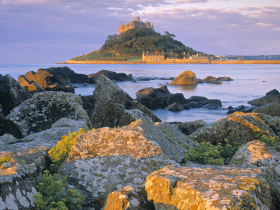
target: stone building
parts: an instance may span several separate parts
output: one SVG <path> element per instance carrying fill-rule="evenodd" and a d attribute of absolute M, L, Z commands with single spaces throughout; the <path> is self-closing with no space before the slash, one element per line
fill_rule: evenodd
<path fill-rule="evenodd" d="M 146 21 L 145 23 L 140 21 L 140 19 L 138 15 L 134 20 L 127 24 L 125 24 L 125 21 L 123 25 L 121 21 L 121 26 L 118 27 L 118 34 L 120 34 L 124 32 L 129 30 L 130 29 L 144 27 L 150 28 L 154 30 L 153 22 L 152 25 L 150 22 Z"/>
<path fill-rule="evenodd" d="M 147 61 L 145 62 L 152 61 L 161 60 L 165 60 L 164 52 L 157 52 L 157 51 L 154 53 L 149 53 L 148 51 L 146 52 L 143 51 L 142 57 L 142 61 Z"/>

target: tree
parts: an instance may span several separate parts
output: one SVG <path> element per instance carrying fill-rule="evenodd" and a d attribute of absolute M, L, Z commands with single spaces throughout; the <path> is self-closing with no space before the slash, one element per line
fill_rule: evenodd
<path fill-rule="evenodd" d="M 176 37 L 174 34 L 171 34 L 167 31 L 163 32 L 165 33 L 165 37 L 168 39 Z"/>

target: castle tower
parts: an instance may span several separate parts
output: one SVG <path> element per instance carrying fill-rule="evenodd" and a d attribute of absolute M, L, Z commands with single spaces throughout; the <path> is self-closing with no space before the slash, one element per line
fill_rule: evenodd
<path fill-rule="evenodd" d="M 144 27 L 153 29 L 154 31 L 154 25 L 147 21 L 145 23 L 140 21 L 140 17 L 138 16 L 132 21 L 130 21 L 126 26 L 125 21 L 123 25 L 121 21 L 121 25 L 118 28 L 118 34 L 120 34 L 131 29 Z"/>
<path fill-rule="evenodd" d="M 136 18 L 135 16 L 135 21 L 138 22 L 140 22 L 140 17 L 138 15 Z"/>

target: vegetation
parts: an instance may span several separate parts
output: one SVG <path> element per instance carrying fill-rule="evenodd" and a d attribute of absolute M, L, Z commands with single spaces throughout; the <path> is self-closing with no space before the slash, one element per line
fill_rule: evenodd
<path fill-rule="evenodd" d="M 275 137 L 264 135 L 263 134 L 259 140 L 260 141 L 265 143 L 269 146 L 276 146 L 280 143 L 279 142 Z"/>
<path fill-rule="evenodd" d="M 187 47 L 179 41 L 174 39 L 175 35 L 171 34 L 167 31 L 162 35 L 156 32 L 152 29 L 142 27 L 144 28 L 137 28 L 131 29 L 119 35 L 109 35 L 107 39 L 103 45 L 98 51 L 94 51 L 88 54 L 72 58 L 72 60 L 82 61 L 89 60 L 96 60 L 117 61 L 141 59 L 143 51 L 156 52 L 156 51 L 165 53 L 165 57 L 177 57 L 181 58 L 184 56 L 184 52 L 191 55 L 199 52 Z"/>
<path fill-rule="evenodd" d="M 34 195 L 36 208 L 39 210 L 43 209 L 46 210 L 72 210 L 81 209 L 80 203 L 84 200 L 83 196 L 79 195 L 77 190 L 67 189 L 66 188 L 66 178 L 65 176 L 63 181 L 60 180 L 57 174 L 52 175 L 46 170 L 43 175 L 41 180 L 37 186 L 36 186 L 38 192 Z"/>
<path fill-rule="evenodd" d="M 226 138 L 223 142 L 215 146 L 211 144 L 208 142 L 203 142 L 199 144 L 196 148 L 192 148 L 188 150 L 185 154 L 185 160 L 188 160 L 207 165 L 224 165 L 224 162 L 225 158 L 229 158 L 233 156 L 237 150 L 237 147 L 235 147 L 229 144 L 227 139 Z"/>
<path fill-rule="evenodd" d="M 8 156 L 4 156 L 0 158 L 0 168 L 2 165 L 3 164 L 10 161 L 11 158 L 9 154 Z"/>
<path fill-rule="evenodd" d="M 61 141 L 58 142 L 57 145 L 51 148 L 48 153 L 50 157 L 53 164 L 51 166 L 51 170 L 52 172 L 56 172 L 58 168 L 66 158 L 67 158 L 74 143 L 74 138 L 79 135 L 82 134 L 86 133 L 89 131 L 85 131 L 83 128 L 79 128 L 81 129 L 77 131 L 72 133 L 69 133 L 68 136 L 62 136 Z"/>

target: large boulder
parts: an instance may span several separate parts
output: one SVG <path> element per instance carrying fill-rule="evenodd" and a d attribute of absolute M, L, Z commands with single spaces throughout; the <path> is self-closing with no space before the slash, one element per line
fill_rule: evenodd
<path fill-rule="evenodd" d="M 275 147 L 268 146 L 264 143 L 256 140 L 247 143 L 240 148 L 235 154 L 232 158 L 230 162 L 231 165 L 235 165 L 249 167 L 263 167 L 271 174 L 271 178 L 267 181 L 269 181 L 270 187 L 273 197 L 273 202 L 275 206 L 275 209 L 280 209 L 280 168 L 279 164 L 280 154 Z"/>
<path fill-rule="evenodd" d="M 218 80 L 217 79 L 217 78 L 212 76 L 208 76 L 204 79 L 202 79 L 202 81 L 208 83 L 212 83 Z"/>
<path fill-rule="evenodd" d="M 28 72 L 24 75 L 19 75 L 18 80 L 22 87 L 27 89 L 32 92 L 36 92 L 38 88 L 36 87 L 35 83 L 43 89 L 46 90 L 50 91 L 51 90 L 55 91 L 74 92 L 74 89 L 69 85 L 76 83 L 90 83 L 88 76 L 83 74 L 77 74 L 72 70 L 68 67 L 49 67 L 51 68 L 41 69 L 43 68 L 38 69 L 37 73 L 36 73 L 32 71 Z"/>
<path fill-rule="evenodd" d="M 218 77 L 217 80 L 220 81 L 233 81 L 233 79 L 229 77 L 225 76 L 221 77 Z"/>
<path fill-rule="evenodd" d="M 117 81 L 135 81 L 130 73 L 129 75 L 128 75 L 124 73 L 117 73 L 113 71 L 106 70 L 102 70 L 94 74 L 89 74 L 88 76 L 91 81 L 91 83 L 95 83 L 95 82 L 99 77 L 99 76 L 103 75 L 112 80 Z"/>
<path fill-rule="evenodd" d="M 280 95 L 279 91 L 276 89 L 274 89 L 266 93 L 266 96 L 275 95 Z"/>
<path fill-rule="evenodd" d="M 277 137 L 275 131 L 279 130 L 279 123 L 277 124 L 278 121 L 280 121 L 280 117 L 279 119 L 272 120 L 272 117 L 267 115 L 254 113 L 250 113 L 246 114 L 241 112 L 236 112 L 228 116 L 220 119 L 201 128 L 197 130 L 192 134 L 187 137 L 192 140 L 200 142 L 209 142 L 215 145 L 218 143 L 223 142 L 224 139 L 228 139 L 231 145 L 235 145 L 235 144 L 239 145 L 243 145 L 243 144 L 256 139 L 264 134 L 270 136 Z M 273 126 L 274 123 L 275 129 Z"/>
<path fill-rule="evenodd" d="M 9 75 L 6 75 L 4 76 L 0 74 L 0 103 L 2 106 L 3 112 L 5 116 L 9 114 L 12 109 L 20 104 L 29 98 L 30 98 L 30 95 L 26 92 L 23 89 L 17 81 Z"/>
<path fill-rule="evenodd" d="M 134 188 L 143 187 L 146 177 L 152 172 L 170 164 L 176 164 L 173 160 L 180 162 L 184 157 L 181 146 L 172 139 L 167 136 L 153 123 L 147 118 L 143 117 L 127 126 L 120 128 L 100 128 L 78 136 L 74 139 L 74 143 L 67 160 L 60 167 L 58 172 L 65 175 L 69 175 L 68 182 L 85 195 L 88 203 L 94 203 L 94 207 L 99 209 L 103 206 L 105 199 L 110 193 L 114 191 L 130 185 Z"/>
<path fill-rule="evenodd" d="M 191 71 L 184 71 L 173 80 L 171 81 L 170 85 L 197 85 L 197 83 L 196 74 Z"/>
<path fill-rule="evenodd" d="M 140 107 L 140 104 L 135 104 L 132 98 L 111 80 L 105 76 L 101 75 L 96 82 L 95 89 L 93 95 L 95 101 L 95 105 L 92 114 L 90 118 L 94 128 L 107 127 L 105 126 L 112 127 L 116 127 L 124 125 L 123 123 L 120 123 L 121 118 L 125 118 L 127 121 L 121 121 L 127 123 L 126 125 L 134 121 L 136 116 L 148 116 L 152 118 L 152 120 L 159 119 L 144 108 L 136 108 L 137 106 Z M 137 115 L 135 115 L 135 112 L 125 112 L 125 110 L 129 110 L 132 109 L 138 109 L 144 113 L 139 115 L 139 110 Z M 130 113 L 134 115 L 130 117 L 128 116 Z"/>
<path fill-rule="evenodd" d="M 248 113 L 252 112 L 252 110 L 256 107 L 248 106 L 241 105 L 236 107 L 235 108 L 231 106 L 228 107 L 228 111 L 227 114 L 231 114 L 235 112 L 241 112 Z"/>
<path fill-rule="evenodd" d="M 80 128 L 88 129 L 85 121 L 77 121 L 64 118 L 54 123 L 52 128 L 45 130 L 41 132 L 32 134 L 24 138 L 19 142 L 11 144 L 0 144 L 0 158 L 9 156 L 10 160 L 0 166 L 0 209 L 12 209 L 35 210 L 34 198 L 33 197 L 36 192 L 36 187 L 41 177 L 42 173 L 50 163 L 47 151 L 54 146 L 60 141 L 62 136 L 66 135 L 70 132 L 76 131 Z"/>
<path fill-rule="evenodd" d="M 249 101 L 248 103 L 254 106 L 261 106 L 271 103 L 278 103 L 279 105 L 280 101 L 280 95 L 267 95 L 269 96 L 264 96 L 260 98 Z"/>
<path fill-rule="evenodd" d="M 72 93 L 58 92 L 49 91 L 49 92 L 36 93 L 33 97 L 25 101 L 17 107 L 13 109 L 9 115 L 5 117 L 5 120 L 10 121 L 19 128 L 23 136 L 42 131 L 42 130 L 49 129 L 53 123 L 62 118 L 67 117 L 76 120 L 85 120 L 90 128 L 92 127 L 86 112 L 83 108 L 82 105 L 81 97 Z"/>
<path fill-rule="evenodd" d="M 167 210 L 172 209 L 181 210 L 202 209 L 207 210 L 230 209 L 273 209 L 272 196 L 268 180 L 270 177 L 266 170 L 260 168 L 248 167 L 226 166 L 213 166 L 192 165 L 185 167 L 171 166 L 167 166 L 151 174 L 147 177 L 145 187 L 149 201 L 154 203 L 156 210 Z"/>
<path fill-rule="evenodd" d="M 273 116 L 280 116 L 280 104 L 272 103 L 268 104 L 267 104 L 259 107 L 252 110 L 252 112 L 257 113 L 262 113 Z"/>
<path fill-rule="evenodd" d="M 153 88 L 151 87 L 139 90 L 136 94 L 136 100 L 138 101 L 145 106 L 150 109 L 154 109 L 165 108 L 170 105 L 176 102 L 180 104 L 184 104 L 188 102 L 182 93 L 178 93 L 174 94 L 170 93 L 166 86 L 163 86 L 159 88 Z"/>

